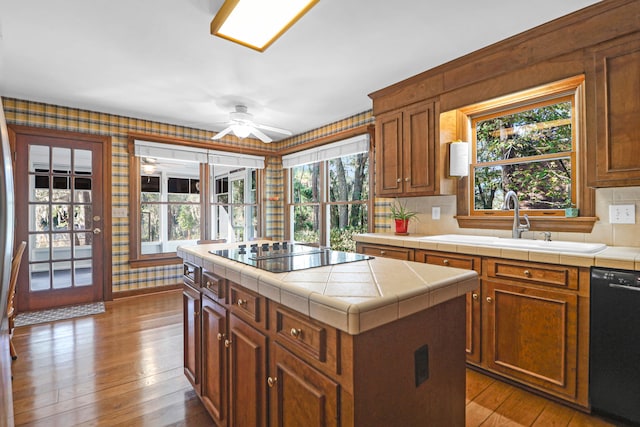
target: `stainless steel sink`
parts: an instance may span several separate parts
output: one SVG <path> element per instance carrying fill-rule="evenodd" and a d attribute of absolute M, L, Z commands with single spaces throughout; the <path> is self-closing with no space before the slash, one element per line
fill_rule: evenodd
<path fill-rule="evenodd" d="M 607 246 L 601 243 L 591 243 L 564 241 L 552 241 L 521 239 L 505 238 L 476 235 L 461 235 L 449 234 L 447 235 L 440 235 L 423 237 L 419 240 L 441 243 L 468 245 L 481 245 L 494 247 L 522 249 L 529 250 L 559 252 L 588 253 L 595 253 L 604 250 Z"/>

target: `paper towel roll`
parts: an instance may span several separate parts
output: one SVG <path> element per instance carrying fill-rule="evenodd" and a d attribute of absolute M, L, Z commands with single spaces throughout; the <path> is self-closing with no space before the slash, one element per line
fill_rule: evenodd
<path fill-rule="evenodd" d="M 467 176 L 469 169 L 469 144 L 466 142 L 452 142 L 450 145 L 450 161 L 449 170 L 450 176 Z"/>

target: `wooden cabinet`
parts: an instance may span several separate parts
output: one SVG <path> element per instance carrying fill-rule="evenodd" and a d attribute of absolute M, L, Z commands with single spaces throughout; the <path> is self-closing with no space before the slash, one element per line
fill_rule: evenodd
<path fill-rule="evenodd" d="M 466 343 L 465 347 L 467 356 L 467 361 L 476 364 L 481 363 L 481 289 L 477 289 L 466 294 Z M 481 264 L 481 257 L 456 253 L 450 253 L 435 251 L 415 250 L 415 261 L 431 264 L 473 270 L 482 275 Z"/>
<path fill-rule="evenodd" d="M 640 185 L 640 118 L 640 32 L 601 46 L 593 50 L 593 73 L 595 77 L 595 99 L 593 103 L 597 129 L 596 134 L 595 155 L 588 153 L 590 157 L 588 176 L 589 185 L 597 187 Z M 588 149 L 592 150 L 593 144 Z"/>
<path fill-rule="evenodd" d="M 186 376 L 192 384 L 195 390 L 200 394 L 200 367 L 201 325 L 200 321 L 201 299 L 200 291 L 192 287 L 185 283 L 183 286 L 183 314 L 184 364 L 184 371 Z"/>
<path fill-rule="evenodd" d="M 402 196 L 432 195 L 437 193 L 436 172 L 436 101 L 426 101 L 408 106 L 402 109 L 382 114 L 376 117 L 376 133 L 375 146 L 376 168 L 376 195 L 381 197 Z"/>
<path fill-rule="evenodd" d="M 506 283 L 489 280 L 484 280 L 483 285 L 485 324 L 485 343 L 484 360 L 487 368 L 511 378 L 574 401 L 577 395 L 577 367 L 578 299 L 577 294 L 549 289 L 537 288 L 520 283 Z"/>
<path fill-rule="evenodd" d="M 218 427 L 226 427 L 228 420 L 228 398 L 229 394 L 228 387 L 228 358 L 226 349 L 228 344 L 227 325 L 227 309 L 205 295 L 202 299 L 201 321 L 202 329 L 202 341 L 201 362 L 202 368 L 200 397 L 204 405 L 216 423 Z"/>
<path fill-rule="evenodd" d="M 359 253 L 372 256 L 378 256 L 400 260 L 413 261 L 414 259 L 414 249 L 408 248 L 403 248 L 391 246 L 356 242 L 356 251 Z"/>

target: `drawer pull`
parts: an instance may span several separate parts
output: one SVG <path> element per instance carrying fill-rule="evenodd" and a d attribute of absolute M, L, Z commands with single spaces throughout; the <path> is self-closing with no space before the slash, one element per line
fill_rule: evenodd
<path fill-rule="evenodd" d="M 224 344 L 226 348 L 229 348 L 232 342 L 230 341 L 232 340 L 225 339 Z"/>
<path fill-rule="evenodd" d="M 474 300 L 478 300 L 479 297 L 477 293 L 473 293 L 472 295 L 472 299 Z"/>
<path fill-rule="evenodd" d="M 295 338 L 300 338 L 302 333 L 301 329 L 296 328 L 292 328 L 290 332 L 291 336 Z"/>
<path fill-rule="evenodd" d="M 277 377 L 268 377 L 267 382 L 269 387 L 271 388 L 275 387 L 274 386 L 277 382 Z"/>
<path fill-rule="evenodd" d="M 247 301 L 242 299 L 238 299 L 237 301 L 237 305 L 240 307 L 242 307 L 246 306 L 247 302 Z"/>
<path fill-rule="evenodd" d="M 199 316 L 200 312 L 196 311 L 195 310 L 193 314 L 195 318 L 196 317 Z"/>
<path fill-rule="evenodd" d="M 385 255 L 386 253 L 386 251 L 382 250 L 380 252 L 381 255 Z"/>
<path fill-rule="evenodd" d="M 530 271 L 528 270 L 524 270 L 524 274 L 526 277 L 530 277 L 531 275 Z"/>
<path fill-rule="evenodd" d="M 443 259 L 443 263 L 445 266 L 449 265 L 449 261 L 450 260 L 446 259 L 444 261 Z"/>
<path fill-rule="evenodd" d="M 211 285 L 213 285 L 211 281 L 207 281 L 206 284 L 206 286 L 209 288 L 213 286 Z"/>
<path fill-rule="evenodd" d="M 486 300 L 488 303 L 492 303 L 492 301 L 493 301 L 491 297 L 487 297 Z"/>

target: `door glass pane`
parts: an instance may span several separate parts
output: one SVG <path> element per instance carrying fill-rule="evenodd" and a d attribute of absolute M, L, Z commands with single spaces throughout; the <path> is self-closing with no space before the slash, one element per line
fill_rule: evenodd
<path fill-rule="evenodd" d="M 74 201 L 78 203 L 91 203 L 92 199 L 92 182 L 91 178 L 80 177 L 76 177 L 74 180 Z"/>
<path fill-rule="evenodd" d="M 90 174 L 92 170 L 92 152 L 88 150 L 74 149 L 74 173 L 78 174 L 79 173 Z"/>
<path fill-rule="evenodd" d="M 30 265 L 30 280 L 29 287 L 31 291 L 38 291 L 49 290 L 51 282 L 50 277 L 49 263 L 37 263 Z"/>
<path fill-rule="evenodd" d="M 50 247 L 49 234 L 31 234 L 29 237 L 29 261 L 33 262 L 42 261 L 48 261 L 50 258 Z"/>
<path fill-rule="evenodd" d="M 52 230 L 55 231 L 62 231 L 70 229 L 69 219 L 69 215 L 70 205 L 52 205 L 52 215 L 51 224 L 53 225 Z"/>
<path fill-rule="evenodd" d="M 244 187 L 245 179 L 237 179 L 232 181 L 232 203 L 236 204 L 240 204 L 244 203 Z"/>
<path fill-rule="evenodd" d="M 74 208 L 74 219 L 73 217 L 74 225 L 74 230 L 91 230 L 93 226 L 92 215 L 92 205 L 76 205 Z"/>
<path fill-rule="evenodd" d="M 74 262 L 74 280 L 75 286 L 88 286 L 92 285 L 92 271 L 91 260 L 81 260 Z"/>
<path fill-rule="evenodd" d="M 50 172 L 49 146 L 31 145 L 29 147 L 29 172 L 34 173 L 39 171 L 42 172 Z"/>
<path fill-rule="evenodd" d="M 245 237 L 244 229 L 245 223 L 244 206 L 232 206 L 232 220 L 233 234 L 235 237 L 236 241 L 243 241 Z"/>
<path fill-rule="evenodd" d="M 71 156 L 71 150 L 66 148 L 53 147 L 52 150 L 53 170 L 54 174 L 70 174 Z"/>
<path fill-rule="evenodd" d="M 29 231 L 47 231 L 50 229 L 51 217 L 50 219 L 49 205 L 31 205 L 29 208 L 29 225 L 30 223 Z"/>
<path fill-rule="evenodd" d="M 74 233 L 74 258 L 92 258 L 92 246 L 93 232 L 88 232 L 86 233 Z"/>
<path fill-rule="evenodd" d="M 49 201 L 49 175 L 29 175 L 29 202 L 45 202 Z"/>
<path fill-rule="evenodd" d="M 52 263 L 53 273 L 53 289 L 59 289 L 69 288 L 72 286 L 71 267 L 71 262 L 67 261 L 62 262 L 56 262 Z"/>
<path fill-rule="evenodd" d="M 68 176 L 53 176 L 52 202 L 71 202 L 71 198 L 70 179 Z"/>
<path fill-rule="evenodd" d="M 71 245 L 70 234 L 66 233 L 56 233 L 52 234 L 53 242 L 53 260 L 67 259 L 71 259 Z"/>

